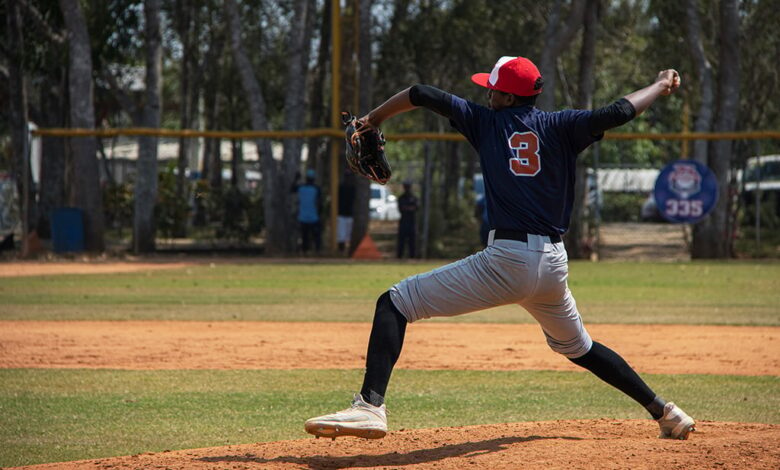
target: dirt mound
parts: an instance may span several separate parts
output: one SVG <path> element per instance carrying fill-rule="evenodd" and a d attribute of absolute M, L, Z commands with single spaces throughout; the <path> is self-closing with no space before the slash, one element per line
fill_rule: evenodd
<path fill-rule="evenodd" d="M 656 440 L 657 426 L 651 420 L 572 420 L 397 431 L 378 441 L 344 438 L 333 441 L 326 439 L 309 439 L 143 454 L 132 456 L 22 467 L 32 469 L 126 469 L 149 468 L 184 469 L 282 469 L 411 468 L 462 469 L 466 468 L 523 469 L 702 469 L 725 468 L 780 469 L 780 425 L 700 422 L 696 433 L 687 441 Z"/>

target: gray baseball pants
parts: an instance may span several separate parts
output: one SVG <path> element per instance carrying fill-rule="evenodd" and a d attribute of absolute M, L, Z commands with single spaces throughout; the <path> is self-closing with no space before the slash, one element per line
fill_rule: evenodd
<path fill-rule="evenodd" d="M 550 237 L 528 234 L 528 242 L 500 239 L 495 241 L 491 230 L 487 248 L 466 258 L 431 271 L 406 278 L 390 289 L 391 301 L 409 322 L 432 317 L 453 316 L 507 304 L 518 304 L 527 310 L 539 323 L 552 350 L 572 359 L 580 357 L 589 351 L 593 343 L 583 324 L 574 299 L 567 285 L 568 269 L 568 258 L 563 242 L 551 243 Z"/>

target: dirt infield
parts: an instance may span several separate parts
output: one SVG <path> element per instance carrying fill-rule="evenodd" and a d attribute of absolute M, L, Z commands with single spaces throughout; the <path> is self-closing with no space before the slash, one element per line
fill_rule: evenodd
<path fill-rule="evenodd" d="M 10 262 L 0 263 L 0 277 L 12 277 L 69 274 L 94 274 L 117 273 L 146 271 L 151 270 L 184 268 L 195 264 L 191 262 L 186 262 L 165 260 L 157 263 L 147 262 L 118 262 L 110 261 L 104 262 L 88 260 L 83 262 L 60 262 L 56 261 L 50 262 Z"/>
<path fill-rule="evenodd" d="M 687 441 L 656 440 L 657 425 L 648 420 L 578 420 L 523 423 L 398 431 L 379 441 L 345 438 L 334 441 L 309 439 L 145 454 L 123 457 L 23 467 L 30 469 L 101 469 L 105 470 L 136 469 L 342 469 L 346 468 L 403 469 L 536 469 L 559 470 L 582 469 L 777 469 L 780 462 L 780 425 L 700 422 L 698 431 Z"/>
<path fill-rule="evenodd" d="M 0 368 L 83 368 L 150 369 L 350 369 L 363 367 L 370 323 L 188 322 L 72 322 L 4 321 L 0 330 Z M 780 327 L 756 327 L 663 325 L 590 325 L 589 330 L 593 337 L 613 347 L 641 372 L 679 374 L 780 375 Z M 408 327 L 404 353 L 396 367 L 408 369 L 528 370 L 581 370 L 549 349 L 537 325 L 421 323 Z M 717 347 L 727 344 L 741 344 L 739 348 Z"/>

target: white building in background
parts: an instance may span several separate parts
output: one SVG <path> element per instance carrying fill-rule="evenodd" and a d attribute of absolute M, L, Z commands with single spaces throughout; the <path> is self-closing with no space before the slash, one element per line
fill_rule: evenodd
<path fill-rule="evenodd" d="M 114 179 L 118 182 L 126 182 L 135 175 L 135 163 L 138 157 L 138 143 L 135 137 L 121 136 L 115 139 L 104 137 L 103 142 L 107 162 Z M 241 148 L 242 154 L 242 167 L 245 179 L 249 184 L 256 183 L 262 178 L 259 169 L 259 160 L 256 146 L 253 140 L 243 140 Z M 179 138 L 160 138 L 158 148 L 158 158 L 160 170 L 164 169 L 167 164 L 178 159 L 179 145 Z M 204 138 L 193 138 L 196 144 L 191 146 L 191 154 L 188 159 L 187 177 L 198 178 L 203 164 L 204 154 Z M 222 139 L 220 145 L 220 153 L 223 164 L 222 171 L 222 180 L 230 180 L 232 171 L 230 166 L 233 158 L 233 151 L 230 140 Z M 282 159 L 283 145 L 278 142 L 273 142 L 272 149 L 274 158 L 278 160 Z M 308 154 L 308 149 L 304 143 L 302 151 L 302 160 L 306 161 Z M 100 170 L 105 171 L 102 164 Z M 108 177 L 103 173 L 103 179 Z"/>
<path fill-rule="evenodd" d="M 660 169 L 632 169 L 621 168 L 617 169 L 598 169 L 598 187 L 600 191 L 607 192 L 632 192 L 647 193 L 653 191 Z"/>

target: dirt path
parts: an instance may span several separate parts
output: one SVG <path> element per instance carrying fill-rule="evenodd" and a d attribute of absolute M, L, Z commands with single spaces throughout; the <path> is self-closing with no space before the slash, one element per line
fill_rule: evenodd
<path fill-rule="evenodd" d="M 59 262 L 55 261 L 51 262 L 8 262 L 0 263 L 0 278 L 7 277 L 17 277 L 67 274 L 95 274 L 118 273 L 135 272 L 152 270 L 185 268 L 197 263 L 187 262 L 164 260 L 159 262 L 137 262 L 91 261 L 77 262 L 65 261 Z"/>
<path fill-rule="evenodd" d="M 680 225 L 664 223 L 605 223 L 600 226 L 600 259 L 605 260 L 667 261 L 690 261 L 690 251 L 686 244 L 683 229 Z"/>
<path fill-rule="evenodd" d="M 111 470 L 149 468 L 182 469 L 328 469 L 361 468 L 384 469 L 393 468 L 416 469 L 535 469 L 558 470 L 585 469 L 731 469 L 774 470 L 780 466 L 780 425 L 700 422 L 698 431 L 687 441 L 656 440 L 657 426 L 649 420 L 578 420 L 504 424 L 466 427 L 411 430 L 391 433 L 385 439 L 374 441 L 345 438 L 335 441 L 310 439 L 188 450 L 26 467 L 30 469 L 96 469 Z"/>
<path fill-rule="evenodd" d="M 362 369 L 370 327 L 367 323 L 186 322 L 74 322 L 6 321 L 0 323 L 0 368 L 104 368 L 127 369 Z M 762 327 L 655 325 L 591 325 L 589 329 L 592 336 L 619 351 L 639 372 L 678 374 L 780 375 L 780 327 Z M 421 323 L 408 327 L 404 351 L 397 367 L 407 369 L 529 370 L 580 370 L 548 349 L 538 325 L 522 325 Z"/>

